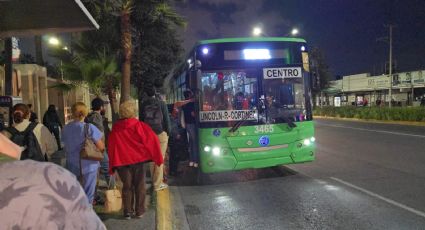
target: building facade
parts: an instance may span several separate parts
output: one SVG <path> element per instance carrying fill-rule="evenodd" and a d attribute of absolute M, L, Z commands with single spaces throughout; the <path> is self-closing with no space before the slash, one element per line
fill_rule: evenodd
<path fill-rule="evenodd" d="M 63 81 L 58 79 L 47 77 L 47 73 L 46 68 L 35 64 L 13 64 L 12 91 L 12 95 L 8 95 L 22 98 L 23 103 L 33 105 L 33 111 L 37 113 L 40 120 L 43 116 L 50 104 L 54 104 L 58 109 L 58 113 L 61 120 L 64 124 L 70 120 L 71 114 L 70 107 L 76 102 L 83 102 L 90 106 L 90 99 L 89 88 L 83 85 L 75 89 L 68 91 L 64 91 L 53 86 Z M 0 95 L 5 95 L 5 75 L 4 68 L 0 66 Z"/>
<path fill-rule="evenodd" d="M 423 100 L 425 102 L 425 70 L 397 73 L 393 74 L 392 88 L 390 84 L 390 79 L 388 75 L 371 76 L 367 73 L 345 76 L 340 80 L 331 81 L 328 88 L 323 90 L 323 93 L 316 98 L 317 105 L 346 106 L 350 105 L 359 106 L 386 106 L 391 103 L 395 106 L 419 106 Z M 390 89 L 392 93 L 391 98 L 389 94 Z"/>

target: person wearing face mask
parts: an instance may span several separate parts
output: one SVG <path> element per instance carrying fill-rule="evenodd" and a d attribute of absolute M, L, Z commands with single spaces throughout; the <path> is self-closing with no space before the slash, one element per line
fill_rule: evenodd
<path fill-rule="evenodd" d="M 57 150 L 57 145 L 55 140 L 53 136 L 50 132 L 44 125 L 37 123 L 29 121 L 30 115 L 30 110 L 28 106 L 24 104 L 16 104 L 13 108 L 13 119 L 14 123 L 12 127 L 10 127 L 3 131 L 3 134 L 12 140 L 16 144 L 22 147 L 23 151 L 20 160 L 30 159 L 39 161 L 43 161 L 48 160 L 53 153 Z"/>

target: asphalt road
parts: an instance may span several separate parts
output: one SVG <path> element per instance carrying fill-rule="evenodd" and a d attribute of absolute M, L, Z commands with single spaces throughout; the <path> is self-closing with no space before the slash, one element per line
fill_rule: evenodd
<path fill-rule="evenodd" d="M 251 170 L 218 174 L 210 177 L 208 184 L 200 187 L 190 183 L 190 172 L 170 183 L 175 185 L 172 192 L 175 207 L 179 207 L 180 218 L 186 222 L 185 227 L 189 229 L 357 229 L 425 229 L 425 127 L 420 127 L 327 120 L 316 120 L 316 141 L 317 145 L 316 162 L 269 169 Z"/>

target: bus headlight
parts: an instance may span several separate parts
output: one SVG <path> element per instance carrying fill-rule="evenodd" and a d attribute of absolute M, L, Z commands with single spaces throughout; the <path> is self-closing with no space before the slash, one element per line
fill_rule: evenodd
<path fill-rule="evenodd" d="M 213 155 L 215 156 L 219 156 L 220 155 L 220 151 L 221 151 L 219 147 L 214 147 L 212 150 Z"/>
<path fill-rule="evenodd" d="M 305 139 L 303 142 L 303 143 L 305 146 L 309 146 L 311 143 L 310 139 Z"/>
<path fill-rule="evenodd" d="M 311 137 L 310 140 L 311 142 L 315 142 L 316 138 L 315 140 L 315 137 Z"/>
<path fill-rule="evenodd" d="M 211 147 L 207 145 L 204 147 L 204 151 L 206 152 L 210 152 L 211 151 Z"/>

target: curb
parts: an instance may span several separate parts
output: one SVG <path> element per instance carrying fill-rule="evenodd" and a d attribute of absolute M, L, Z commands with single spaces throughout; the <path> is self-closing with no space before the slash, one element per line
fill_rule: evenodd
<path fill-rule="evenodd" d="M 387 121 L 368 119 L 367 121 L 366 119 L 350 118 L 333 117 L 327 116 L 316 116 L 318 115 L 313 116 L 313 121 L 314 119 L 315 118 L 332 120 L 357 121 L 356 122 L 370 123 L 385 124 L 407 125 L 412 126 L 416 126 L 425 127 L 425 122 L 421 122 L 405 121 Z"/>
<path fill-rule="evenodd" d="M 168 188 L 163 190 L 156 192 L 156 229 L 159 230 L 171 230 L 172 228 L 171 204 L 170 199 L 170 192 Z"/>

